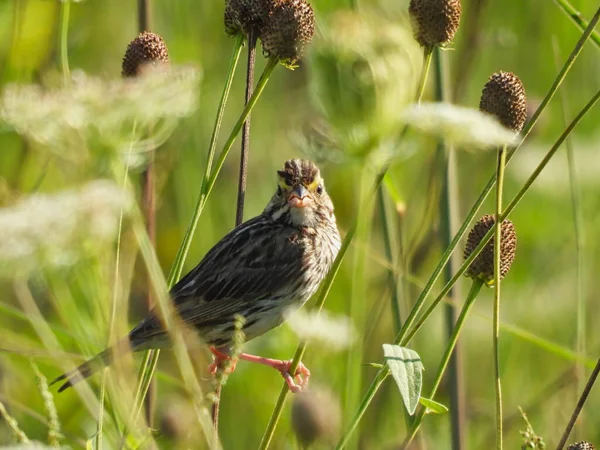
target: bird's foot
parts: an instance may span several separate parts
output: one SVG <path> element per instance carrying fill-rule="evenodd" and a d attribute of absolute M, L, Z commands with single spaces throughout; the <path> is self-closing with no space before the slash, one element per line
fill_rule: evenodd
<path fill-rule="evenodd" d="M 209 365 L 208 370 L 209 374 L 215 376 L 220 368 L 228 375 L 232 373 L 235 369 L 237 361 L 237 359 L 233 359 L 225 353 L 213 347 L 209 347 L 210 351 L 214 356 L 214 361 Z"/>
<path fill-rule="evenodd" d="M 239 359 L 251 362 L 262 364 L 273 368 L 280 372 L 287 384 L 289 389 L 294 393 L 301 392 L 307 388 L 310 375 L 309 369 L 301 362 L 297 366 L 294 375 L 290 374 L 290 370 L 292 365 L 292 360 L 277 360 L 243 353 L 239 355 Z"/>

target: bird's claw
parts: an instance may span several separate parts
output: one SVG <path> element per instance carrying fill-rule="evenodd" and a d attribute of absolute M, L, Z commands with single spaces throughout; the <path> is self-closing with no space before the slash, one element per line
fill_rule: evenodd
<path fill-rule="evenodd" d="M 301 361 L 296 368 L 294 376 L 289 373 L 292 364 L 292 360 L 286 360 L 284 361 L 280 361 L 274 368 L 278 370 L 282 375 L 291 392 L 296 393 L 303 391 L 307 388 L 310 376 L 310 371 Z"/>

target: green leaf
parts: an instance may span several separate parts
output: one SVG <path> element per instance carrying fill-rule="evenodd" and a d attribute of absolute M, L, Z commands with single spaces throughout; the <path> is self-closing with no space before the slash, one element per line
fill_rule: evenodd
<path fill-rule="evenodd" d="M 398 387 L 406 408 L 410 415 L 413 415 L 419 402 L 422 385 L 422 376 L 423 366 L 419 355 L 413 350 L 395 345 L 383 344 L 384 358 Z"/>
<path fill-rule="evenodd" d="M 419 401 L 426 409 L 426 415 L 431 413 L 436 414 L 444 414 L 448 412 L 448 408 L 446 406 L 431 399 L 423 397 L 420 397 Z"/>

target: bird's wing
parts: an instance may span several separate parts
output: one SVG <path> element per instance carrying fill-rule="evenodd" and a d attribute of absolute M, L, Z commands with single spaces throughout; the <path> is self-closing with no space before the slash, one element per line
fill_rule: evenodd
<path fill-rule="evenodd" d="M 255 300 L 286 296 L 286 286 L 290 286 L 290 292 L 294 289 L 295 281 L 300 279 L 304 262 L 304 244 L 300 237 L 299 230 L 281 224 L 261 215 L 244 223 L 233 230 L 214 246 L 199 264 L 172 288 L 171 295 L 180 317 L 187 323 L 201 328 L 219 324 L 236 313 L 252 307 L 251 302 Z M 162 334 L 163 330 L 155 315 L 151 315 L 130 332 L 131 341 L 141 340 Z"/>

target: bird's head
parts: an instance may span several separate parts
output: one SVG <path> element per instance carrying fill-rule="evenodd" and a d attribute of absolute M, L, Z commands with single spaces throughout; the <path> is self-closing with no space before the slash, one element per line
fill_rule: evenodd
<path fill-rule="evenodd" d="M 303 226 L 314 227 L 326 221 L 334 221 L 333 210 L 333 205 L 327 193 L 318 168 L 311 160 L 292 159 L 285 162 L 283 169 L 278 171 L 278 183 L 277 190 L 264 212 L 276 221 L 284 221 L 296 226 Z"/>

